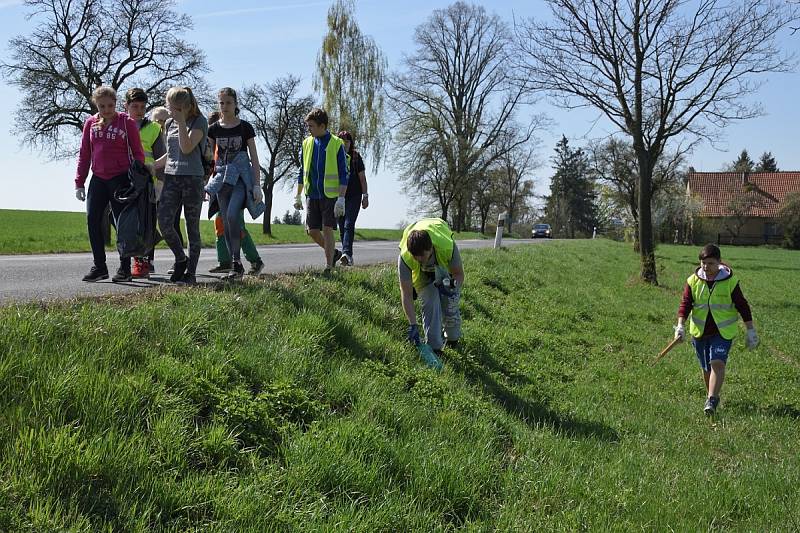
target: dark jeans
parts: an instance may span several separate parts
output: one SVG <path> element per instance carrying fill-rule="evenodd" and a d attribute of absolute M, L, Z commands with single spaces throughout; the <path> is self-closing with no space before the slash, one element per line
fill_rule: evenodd
<path fill-rule="evenodd" d="M 242 227 L 240 220 L 243 220 L 242 213 L 245 206 L 245 200 L 247 192 L 246 187 L 242 179 L 238 179 L 235 185 L 223 184 L 217 195 L 220 214 L 223 218 L 225 240 L 228 248 L 228 251 L 234 262 L 241 262 L 240 254 L 241 248 Z"/>
<path fill-rule="evenodd" d="M 353 249 L 353 244 L 355 232 L 355 224 L 361 208 L 361 196 L 354 196 L 346 197 L 345 202 L 345 213 L 343 217 L 339 217 L 338 222 L 343 253 L 352 257 Z"/>
<path fill-rule="evenodd" d="M 90 180 L 87 196 L 87 223 L 89 238 L 95 266 L 99 268 L 107 268 L 106 263 L 105 241 L 103 233 L 105 207 L 110 203 L 112 212 L 115 220 L 119 216 L 124 207 L 122 203 L 115 201 L 112 196 L 116 190 L 130 184 L 127 172 L 107 180 L 94 176 Z M 130 258 L 122 259 L 120 261 L 122 267 L 130 268 Z"/>
<path fill-rule="evenodd" d="M 186 224 L 189 246 L 188 264 L 186 271 L 191 274 L 195 274 L 202 244 L 200 234 L 199 223 L 204 195 L 202 176 L 174 175 L 165 175 L 165 181 L 158 207 L 158 219 L 164 240 L 173 252 L 177 263 L 187 259 L 179 234 L 175 229 L 174 222 L 176 214 L 183 208 Z"/>

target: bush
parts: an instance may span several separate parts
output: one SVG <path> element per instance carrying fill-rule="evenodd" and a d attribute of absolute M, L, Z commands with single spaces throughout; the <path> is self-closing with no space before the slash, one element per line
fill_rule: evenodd
<path fill-rule="evenodd" d="M 784 246 L 793 249 L 800 249 L 800 193 L 794 193 L 787 196 L 786 200 L 779 213 L 781 225 L 784 230 Z"/>

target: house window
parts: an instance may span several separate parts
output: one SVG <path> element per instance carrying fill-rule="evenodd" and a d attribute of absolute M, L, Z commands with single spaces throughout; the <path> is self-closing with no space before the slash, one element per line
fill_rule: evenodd
<path fill-rule="evenodd" d="M 777 223 L 768 223 L 770 222 L 764 224 L 764 232 L 765 236 L 776 236 L 781 235 L 780 228 Z"/>

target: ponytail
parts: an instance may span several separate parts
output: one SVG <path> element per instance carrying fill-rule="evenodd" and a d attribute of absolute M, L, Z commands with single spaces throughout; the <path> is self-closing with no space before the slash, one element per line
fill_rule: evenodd
<path fill-rule="evenodd" d="M 171 103 L 179 106 L 186 111 L 186 119 L 193 119 L 201 114 L 199 108 L 197 101 L 190 87 L 182 86 L 178 87 L 173 87 L 169 89 L 166 95 L 166 100 Z"/>

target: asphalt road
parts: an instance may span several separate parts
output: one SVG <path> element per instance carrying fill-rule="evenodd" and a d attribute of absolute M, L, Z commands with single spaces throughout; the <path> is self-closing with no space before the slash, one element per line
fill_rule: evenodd
<path fill-rule="evenodd" d="M 149 280 L 136 280 L 126 283 L 112 283 L 110 279 L 95 283 L 82 282 L 81 278 L 87 273 L 92 264 L 92 257 L 90 253 L 0 256 L 0 304 L 46 300 L 66 299 L 76 297 L 124 293 L 150 289 L 169 284 L 169 277 L 166 273 L 175 259 L 169 250 L 157 250 L 154 263 L 156 270 Z M 315 244 L 262 246 L 258 248 L 265 265 L 263 273 L 280 273 L 295 272 L 308 269 L 323 269 L 324 257 L 322 249 Z M 353 255 L 358 266 L 396 261 L 398 252 L 397 243 L 392 241 L 355 242 Z M 197 273 L 198 283 L 216 282 L 223 276 L 208 273 L 208 269 L 217 265 L 215 249 L 205 248 L 201 252 Z M 457 241 L 460 249 L 493 247 L 493 239 Z M 118 266 L 113 252 L 108 252 L 109 271 L 112 276 Z M 504 240 L 504 245 L 530 244 L 547 240 L 515 240 Z M 250 267 L 245 261 L 245 269 Z"/>

